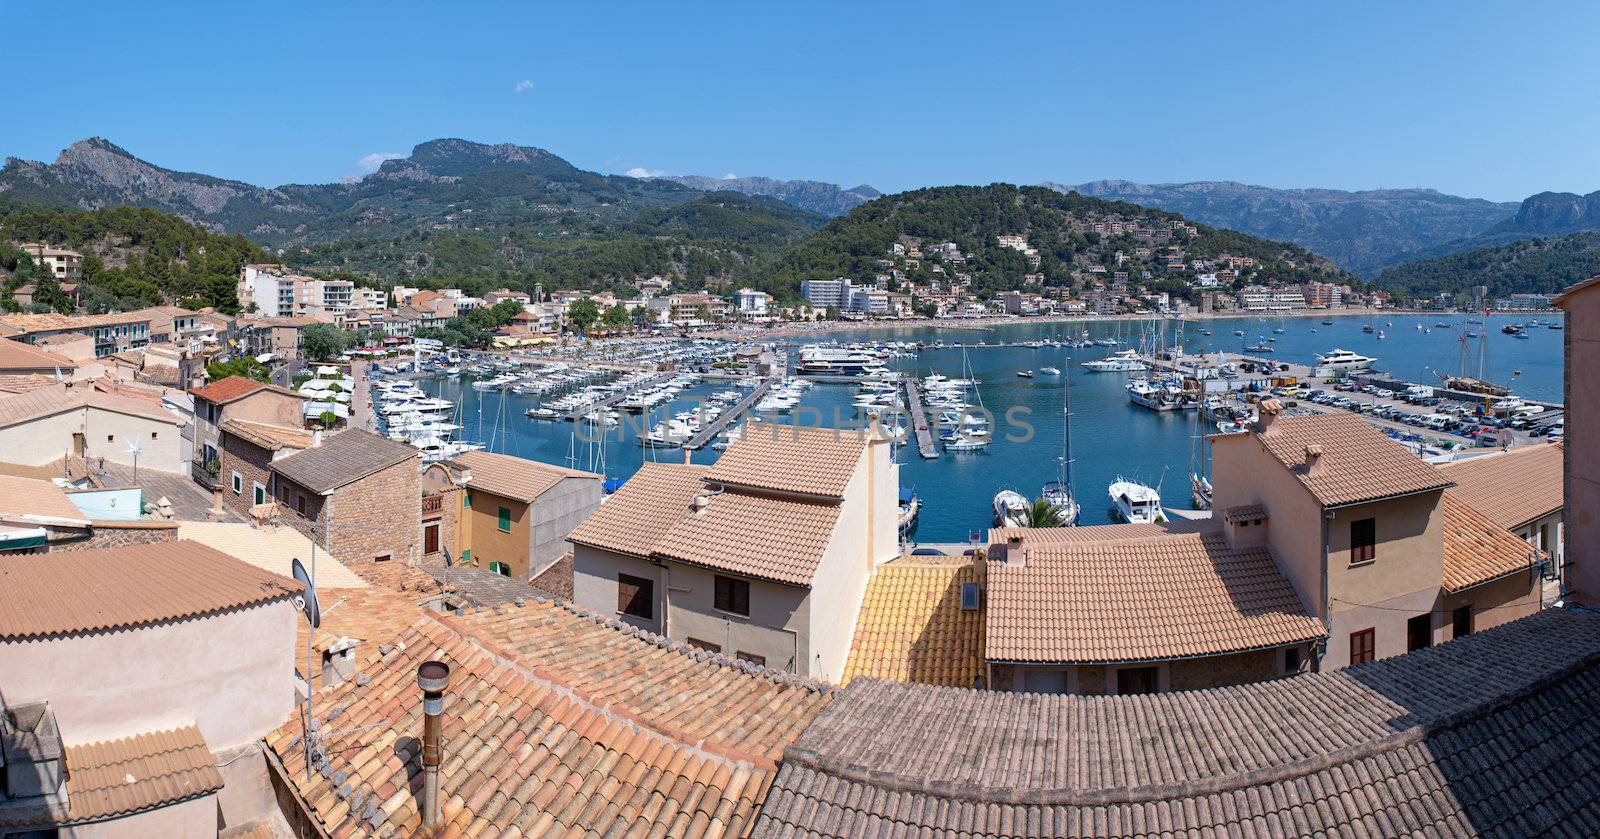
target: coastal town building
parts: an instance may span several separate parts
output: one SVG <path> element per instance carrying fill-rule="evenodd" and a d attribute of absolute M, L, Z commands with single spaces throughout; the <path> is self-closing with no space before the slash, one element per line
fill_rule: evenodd
<path fill-rule="evenodd" d="M 443 465 L 453 473 L 453 483 L 463 487 L 454 535 L 456 562 L 525 581 L 543 574 L 571 550 L 566 537 L 596 510 L 602 500 L 601 476 L 501 454 L 473 450 L 459 455 Z"/>
<path fill-rule="evenodd" d="M 1565 581 L 1573 600 L 1587 606 L 1600 606 L 1600 522 L 1595 511 L 1600 511 L 1600 388 L 1594 387 L 1593 371 L 1600 370 L 1600 275 L 1570 287 L 1552 302 L 1565 312 L 1564 349 L 1564 398 L 1565 422 L 1563 495 L 1565 506 L 1575 512 L 1566 522 L 1564 539 Z"/>
<path fill-rule="evenodd" d="M 1448 473 L 1423 462 L 1359 418 L 1343 412 L 1284 418 L 1276 399 L 1259 404 L 1260 421 L 1252 430 L 1212 437 L 1214 508 L 1223 517 L 1230 542 L 1265 546 L 1305 607 L 1325 627 L 1328 641 L 1315 666 L 1325 671 L 1395 655 L 1463 636 L 1539 610 L 1538 553 L 1448 491 L 1453 485 Z"/>
<path fill-rule="evenodd" d="M 734 293 L 734 308 L 739 318 L 744 321 L 761 322 L 771 318 L 772 311 L 772 299 L 770 294 L 749 288 L 742 288 Z"/>
<path fill-rule="evenodd" d="M 801 297 L 812 306 L 819 308 L 831 308 L 842 310 L 848 307 L 852 286 L 851 279 L 844 277 L 829 279 L 804 280 L 801 284 Z"/>
<path fill-rule="evenodd" d="M 86 382 L 73 384 L 49 384 L 19 393 L 0 393 L 0 462 L 41 466 L 69 456 L 108 461 L 166 473 L 187 474 L 191 451 L 182 431 L 188 422 L 178 413 L 163 407 L 159 400 L 103 391 Z"/>
<path fill-rule="evenodd" d="M 63 559 L 0 555 L 0 674 L 0 736 L 5 762 L 0 800 L 0 833 L 10 836 L 118 836 L 214 837 L 278 818 L 259 741 L 292 715 L 296 597 L 302 586 L 194 542 L 178 542 L 76 552 Z"/>
<path fill-rule="evenodd" d="M 0 338 L 0 376 L 13 376 L 42 375 L 71 380 L 77 378 L 78 363 L 73 359 L 53 351 L 42 345 L 36 346 L 5 338 Z"/>
<path fill-rule="evenodd" d="M 52 247 L 38 243 L 23 243 L 19 248 L 38 264 L 42 264 L 61 283 L 79 283 L 83 277 L 83 255 L 76 251 Z"/>
<path fill-rule="evenodd" d="M 1499 527 L 1510 532 L 1544 554 L 1548 562 L 1547 573 L 1560 579 L 1565 565 L 1565 510 L 1563 486 L 1564 443 L 1531 445 L 1440 464 L 1443 475 L 1456 484 L 1452 491 L 1459 499 Z"/>
<path fill-rule="evenodd" d="M 1253 285 L 1240 290 L 1237 296 L 1237 308 L 1248 311 L 1287 311 L 1304 309 L 1308 306 L 1305 294 L 1297 287 L 1272 287 Z"/>
<path fill-rule="evenodd" d="M 303 533 L 348 566 L 418 560 L 421 518 L 420 454 L 417 449 L 356 427 L 323 436 L 305 449 L 271 461 L 267 498 L 276 499 L 280 520 Z"/>
<path fill-rule="evenodd" d="M 740 438 L 711 466 L 648 463 L 573 532 L 575 600 L 584 607 L 691 645 L 808 677 L 838 681 L 845 669 L 857 610 L 873 568 L 899 556 L 897 530 L 898 468 L 880 431 L 840 432 L 776 425 Z"/>
<path fill-rule="evenodd" d="M 325 279 L 292 273 L 280 264 L 248 264 L 241 267 L 237 287 L 237 300 L 242 308 L 254 307 L 255 311 L 273 318 L 289 318 L 304 315 L 311 315 L 329 319 L 354 307 L 354 282 L 347 280 Z"/>
<path fill-rule="evenodd" d="M 214 461 L 220 467 L 223 448 L 222 426 L 227 423 L 241 430 L 264 426 L 273 429 L 297 432 L 303 428 L 303 406 L 307 400 L 306 396 L 281 387 L 239 376 L 229 376 L 192 391 L 194 426 L 193 435 L 193 449 L 195 473 L 209 472 Z M 276 433 L 270 430 L 260 433 Z"/>

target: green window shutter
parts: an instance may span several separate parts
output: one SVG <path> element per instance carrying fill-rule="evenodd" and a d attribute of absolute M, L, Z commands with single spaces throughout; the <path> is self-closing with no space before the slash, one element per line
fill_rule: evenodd
<path fill-rule="evenodd" d="M 472 560 L 471 551 L 470 549 L 462 549 L 460 556 L 460 562 L 463 564 L 470 564 Z"/>
<path fill-rule="evenodd" d="M 498 507 L 498 527 L 501 532 L 510 532 L 511 513 L 508 507 Z"/>
<path fill-rule="evenodd" d="M 472 498 L 469 492 L 467 493 L 463 493 L 463 507 L 467 509 L 472 509 Z"/>

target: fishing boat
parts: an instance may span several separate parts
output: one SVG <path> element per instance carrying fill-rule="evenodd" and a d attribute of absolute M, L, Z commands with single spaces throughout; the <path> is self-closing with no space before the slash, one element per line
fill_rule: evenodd
<path fill-rule="evenodd" d="M 1334 322 L 1330 319 L 1323 319 L 1321 322 L 1322 325 L 1327 326 L 1331 326 Z"/>
<path fill-rule="evenodd" d="M 1070 382 L 1063 382 L 1062 444 L 1056 480 L 1043 485 L 1041 496 L 1057 514 L 1061 526 L 1073 526 L 1077 524 L 1080 508 L 1071 491 L 1071 467 L 1072 463 L 1070 443 Z"/>
<path fill-rule="evenodd" d="M 1516 335 L 1523 331 L 1521 325 L 1511 324 L 1507 324 L 1501 328 L 1504 334 Z"/>
<path fill-rule="evenodd" d="M 1115 514 L 1124 521 L 1137 524 L 1162 522 L 1166 521 L 1166 516 L 1162 508 L 1160 496 L 1156 489 L 1129 479 L 1119 478 L 1110 484 L 1108 490 Z"/>
<path fill-rule="evenodd" d="M 1362 332 L 1367 334 L 1371 334 L 1375 332 L 1376 328 L 1371 324 L 1365 324 L 1362 328 Z"/>
<path fill-rule="evenodd" d="M 1020 378 L 1028 378 L 1030 379 L 1035 377 L 1034 371 L 1030 370 L 1025 370 L 1023 371 L 1017 371 L 1016 376 Z"/>
<path fill-rule="evenodd" d="M 997 527 L 1029 527 L 1029 512 L 1027 499 L 1015 490 L 1004 489 L 997 493 L 993 499 L 994 522 Z"/>

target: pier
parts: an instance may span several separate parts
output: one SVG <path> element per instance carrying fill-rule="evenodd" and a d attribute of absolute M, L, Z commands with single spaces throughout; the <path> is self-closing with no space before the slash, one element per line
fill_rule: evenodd
<path fill-rule="evenodd" d="M 913 431 L 916 437 L 919 454 L 926 459 L 937 459 L 939 455 L 925 412 L 919 387 L 913 378 L 908 376 L 904 381 L 908 407 L 911 417 Z"/>
<path fill-rule="evenodd" d="M 663 373 L 644 380 L 630 387 L 606 397 L 598 402 L 572 410 L 567 418 L 570 421 L 576 421 L 588 414 L 605 411 L 640 390 L 658 385 L 673 378 L 674 373 Z"/>
<path fill-rule="evenodd" d="M 684 449 L 692 451 L 701 449 L 719 434 L 731 423 L 762 399 L 770 388 L 770 380 L 763 380 L 750 394 L 722 413 L 682 445 Z"/>

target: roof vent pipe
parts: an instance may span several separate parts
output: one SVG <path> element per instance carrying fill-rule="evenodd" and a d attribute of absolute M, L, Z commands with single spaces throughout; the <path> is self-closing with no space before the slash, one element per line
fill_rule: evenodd
<path fill-rule="evenodd" d="M 440 818 L 439 769 L 441 763 L 442 713 L 444 694 L 449 682 L 450 668 L 447 663 L 431 659 L 418 667 L 417 678 L 423 697 L 424 727 L 422 749 L 423 791 L 421 806 L 422 825 L 426 828 L 436 824 Z"/>

